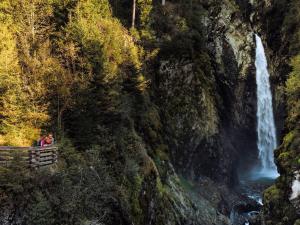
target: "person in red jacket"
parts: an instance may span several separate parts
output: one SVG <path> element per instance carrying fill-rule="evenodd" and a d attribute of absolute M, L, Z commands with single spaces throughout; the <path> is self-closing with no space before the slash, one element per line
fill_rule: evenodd
<path fill-rule="evenodd" d="M 50 133 L 45 137 L 44 141 L 44 145 L 42 146 L 50 146 L 54 144 L 54 140 L 53 135 L 54 134 Z"/>

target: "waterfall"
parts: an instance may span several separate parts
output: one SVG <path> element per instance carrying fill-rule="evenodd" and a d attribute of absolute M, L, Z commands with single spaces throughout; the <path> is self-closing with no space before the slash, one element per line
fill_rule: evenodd
<path fill-rule="evenodd" d="M 257 129 L 258 139 L 257 144 L 259 152 L 260 166 L 260 170 L 259 172 L 260 176 L 269 177 L 277 177 L 278 175 L 276 166 L 274 162 L 274 156 L 273 151 L 277 146 L 276 133 L 274 121 L 272 102 L 272 96 L 270 86 L 269 75 L 267 67 L 267 61 L 264 49 L 261 38 L 256 34 L 256 58 L 255 62 L 256 70 L 257 97 Z"/>

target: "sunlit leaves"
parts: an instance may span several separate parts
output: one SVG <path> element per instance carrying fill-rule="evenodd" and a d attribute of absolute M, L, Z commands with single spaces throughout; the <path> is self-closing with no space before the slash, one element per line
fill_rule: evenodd
<path fill-rule="evenodd" d="M 288 110 L 289 110 L 288 114 L 288 118 L 289 126 L 291 127 L 295 127 L 299 121 L 300 117 L 300 66 L 300 54 L 293 59 L 291 64 L 293 68 L 293 70 L 286 84 L 286 89 L 288 105 Z"/>

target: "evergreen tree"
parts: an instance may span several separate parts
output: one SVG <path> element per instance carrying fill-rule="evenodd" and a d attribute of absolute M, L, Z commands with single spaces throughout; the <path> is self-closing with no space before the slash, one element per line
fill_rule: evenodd
<path fill-rule="evenodd" d="M 0 129 L 1 133 L 0 138 L 0 144 L 22 145 L 29 144 L 34 139 L 37 134 L 37 130 L 32 123 L 32 113 L 28 107 L 30 105 L 28 95 L 24 92 L 23 79 L 22 81 L 21 70 L 18 61 L 16 44 L 16 40 L 7 24 L 1 22 L 0 27 L 0 36 L 1 40 L 0 47 L 0 89 L 1 93 L 0 102 Z"/>

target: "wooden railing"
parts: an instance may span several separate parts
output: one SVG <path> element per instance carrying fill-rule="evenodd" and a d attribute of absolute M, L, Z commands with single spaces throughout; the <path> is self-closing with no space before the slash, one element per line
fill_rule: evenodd
<path fill-rule="evenodd" d="M 27 164 L 31 167 L 34 168 L 42 167 L 51 165 L 56 163 L 58 158 L 57 152 L 59 147 L 55 146 L 39 147 L 16 147 L 4 146 L 0 146 L 0 166 L 9 166 L 12 162 L 17 161 L 17 160 Z"/>

